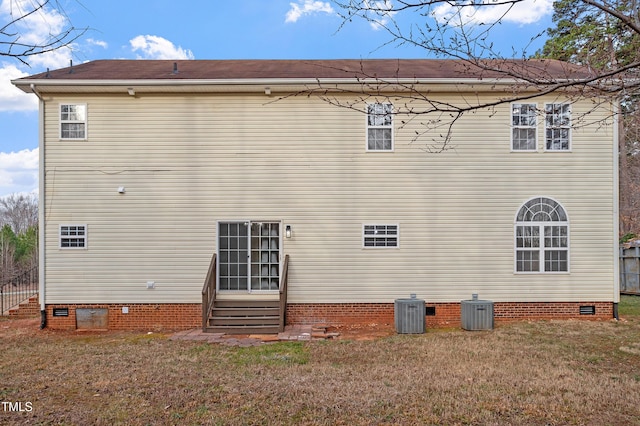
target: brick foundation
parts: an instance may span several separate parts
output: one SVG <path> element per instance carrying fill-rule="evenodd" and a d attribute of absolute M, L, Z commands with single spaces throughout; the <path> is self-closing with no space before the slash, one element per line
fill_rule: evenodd
<path fill-rule="evenodd" d="M 47 328 L 63 330 L 76 330 L 76 314 L 75 310 L 80 308 L 97 309 L 103 308 L 108 310 L 108 330 L 146 330 L 150 331 L 171 330 L 183 330 L 201 327 L 202 315 L 201 304 L 93 304 L 71 305 L 46 305 Z M 54 308 L 68 308 L 68 316 L 53 316 Z M 121 312 L 123 307 L 128 308 L 128 313 Z"/>
<path fill-rule="evenodd" d="M 201 304 L 84 304 L 82 305 L 46 305 L 47 327 L 52 329 L 69 330 L 76 330 L 76 309 L 81 308 L 97 309 L 102 308 L 108 310 L 108 330 L 183 330 L 201 327 Z M 339 326 L 350 325 L 366 326 L 394 324 L 394 303 L 344 303 L 342 304 L 288 304 L 287 309 L 287 324 L 313 324 L 322 323 Z M 613 318 L 613 302 L 494 302 L 494 317 L 496 322 L 503 322 L 523 320 L 563 319 L 607 320 Z M 427 327 L 435 327 L 460 326 L 460 303 L 427 303 L 426 307 L 435 309 L 435 315 L 426 315 Z M 595 315 L 580 315 L 579 310 L 580 306 L 595 306 Z M 69 316 L 53 316 L 53 308 L 67 308 Z M 122 313 L 122 307 L 128 307 L 128 313 Z"/>
<path fill-rule="evenodd" d="M 509 321 L 531 319 L 569 319 L 576 318 L 585 319 L 608 320 L 613 318 L 613 302 L 532 302 L 528 303 L 506 302 L 502 302 L 494 304 L 494 316 L 497 321 Z M 580 315 L 579 310 L 581 306 L 595 306 L 595 315 Z"/>
<path fill-rule="evenodd" d="M 394 303 L 380 304 L 361 303 L 363 304 L 288 304 L 287 309 L 287 324 L 302 324 L 325 323 L 333 325 L 356 325 L 363 326 L 375 324 L 386 325 L 394 325 Z M 503 322 L 523 320 L 560 319 L 610 320 L 613 316 L 613 302 L 494 302 L 494 318 L 496 322 Z M 461 312 L 460 303 L 426 303 L 427 308 L 435 308 L 435 315 L 426 316 L 427 327 L 459 326 L 461 322 L 460 316 Z M 595 315 L 580 315 L 580 306 L 595 306 Z"/>

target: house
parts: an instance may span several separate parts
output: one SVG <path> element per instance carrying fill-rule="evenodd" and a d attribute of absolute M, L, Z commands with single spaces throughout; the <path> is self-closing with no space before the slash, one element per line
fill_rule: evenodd
<path fill-rule="evenodd" d="M 393 322 L 394 300 L 414 294 L 427 303 L 427 325 L 460 323 L 460 303 L 475 294 L 493 302 L 496 321 L 527 318 L 611 318 L 616 315 L 619 292 L 617 264 L 617 136 L 612 104 L 574 99 L 561 93 L 543 94 L 517 80 L 472 68 L 452 60 L 207 60 L 179 61 L 99 60 L 18 79 L 12 84 L 40 98 L 40 284 L 43 321 L 49 328 L 170 329 L 225 326 L 232 331 L 247 330 L 246 315 L 255 326 L 283 311 L 275 323 L 383 324 Z M 417 111 L 430 100 L 453 105 L 495 101 L 517 90 L 530 92 L 530 98 L 464 114 L 453 125 L 447 149 L 435 154 L 424 149 L 448 130 L 437 126 L 444 117 L 438 113 L 407 115 L 407 105 Z M 525 66 L 551 73 L 559 81 L 568 78 L 569 65 L 555 61 L 529 61 Z M 408 92 L 429 96 L 407 101 Z"/>

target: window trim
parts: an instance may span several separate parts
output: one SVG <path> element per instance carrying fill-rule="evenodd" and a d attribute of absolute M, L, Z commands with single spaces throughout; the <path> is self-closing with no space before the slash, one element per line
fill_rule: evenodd
<path fill-rule="evenodd" d="M 378 222 L 374 223 L 362 223 L 362 248 L 367 250 L 372 249 L 374 250 L 379 249 L 396 249 L 400 248 L 400 225 L 397 223 L 381 223 Z M 395 234 L 385 234 L 381 236 L 377 236 L 369 234 L 366 235 L 367 227 L 385 227 L 385 232 L 387 227 L 395 227 Z M 395 238 L 395 245 L 375 245 L 375 238 L 384 238 L 385 240 L 388 238 Z M 366 245 L 366 238 L 374 238 L 374 246 Z"/>
<path fill-rule="evenodd" d="M 538 138 L 538 104 L 536 103 L 512 102 L 510 105 L 511 134 L 510 147 L 512 152 L 538 152 L 539 148 L 538 143 L 539 136 Z M 513 113 L 515 105 L 533 105 L 536 111 L 535 118 L 535 124 L 532 126 L 514 125 L 514 115 Z M 534 129 L 534 149 L 515 149 L 514 146 L 514 132 L 513 132 L 515 128 L 522 129 Z"/>
<path fill-rule="evenodd" d="M 87 224 L 60 224 L 58 234 L 59 238 L 58 245 L 60 250 L 86 250 L 88 247 L 88 229 Z M 68 236 L 63 236 L 63 228 L 68 228 L 70 227 L 74 227 L 78 228 L 83 227 L 84 231 L 83 235 Z M 83 246 L 63 246 L 63 240 L 65 238 L 70 240 L 75 239 L 83 241 Z"/>
<path fill-rule="evenodd" d="M 389 102 L 374 102 L 372 103 L 367 103 L 366 106 L 365 122 L 366 126 L 365 139 L 366 145 L 365 143 L 366 152 L 381 152 L 385 153 L 394 152 L 395 148 L 394 125 L 394 116 L 393 118 L 394 110 L 393 103 Z M 389 129 L 391 134 L 391 149 L 381 149 L 369 148 L 369 129 Z M 376 105 L 389 105 L 391 109 L 389 115 L 392 122 L 388 125 L 381 125 L 383 126 L 371 125 L 369 123 L 369 118 L 371 114 L 369 112 L 369 108 Z"/>
<path fill-rule="evenodd" d="M 544 145 L 543 147 L 545 152 L 572 152 L 572 104 L 569 102 L 548 102 L 544 104 Z M 567 149 L 551 149 L 547 148 L 547 130 L 552 129 L 564 129 L 566 128 L 568 132 L 567 140 L 568 144 Z M 565 126 L 549 126 L 547 118 L 549 113 L 547 112 L 547 108 L 554 105 L 567 106 L 568 108 L 568 124 Z"/>
<path fill-rule="evenodd" d="M 514 258 L 513 268 L 514 274 L 521 275 L 546 275 L 571 274 L 571 242 L 570 219 L 566 209 L 563 205 L 552 197 L 544 196 L 536 196 L 528 199 L 518 207 L 514 220 L 513 235 L 513 260 Z M 538 227 L 539 231 L 539 245 L 538 249 L 539 257 L 539 267 L 537 271 L 518 271 L 518 259 L 517 255 L 519 251 L 537 251 L 524 248 L 518 248 L 517 243 L 517 230 L 519 226 L 525 226 Z M 566 221 L 518 221 L 518 215 L 525 205 L 536 199 L 547 199 L 556 203 L 563 211 L 566 217 Z M 567 244 L 566 248 L 545 247 L 545 241 L 544 226 L 562 226 L 566 228 L 566 234 Z M 544 254 L 548 251 L 566 251 L 567 255 L 567 271 L 548 271 L 544 270 L 545 258 Z"/>
<path fill-rule="evenodd" d="M 88 108 L 86 103 L 60 103 L 58 108 L 59 128 L 59 139 L 64 141 L 81 140 L 79 141 L 87 140 L 88 132 Z M 83 120 L 62 120 L 62 108 L 65 106 L 83 106 L 85 115 Z M 84 124 L 84 137 L 80 138 L 64 137 L 63 134 L 63 124 Z"/>

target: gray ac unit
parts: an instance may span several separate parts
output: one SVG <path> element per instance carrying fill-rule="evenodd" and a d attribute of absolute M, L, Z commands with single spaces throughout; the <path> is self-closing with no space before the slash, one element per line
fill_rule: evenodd
<path fill-rule="evenodd" d="M 412 298 L 406 299 L 396 299 L 394 305 L 394 316 L 396 332 L 400 334 L 418 334 L 425 333 L 426 329 L 426 316 L 425 301 L 420 299 Z"/>
<path fill-rule="evenodd" d="M 492 301 L 484 300 L 477 300 L 475 294 L 473 300 L 465 300 L 461 301 L 461 318 L 462 328 L 466 330 L 476 331 L 477 330 L 490 330 L 494 328 L 494 305 Z"/>

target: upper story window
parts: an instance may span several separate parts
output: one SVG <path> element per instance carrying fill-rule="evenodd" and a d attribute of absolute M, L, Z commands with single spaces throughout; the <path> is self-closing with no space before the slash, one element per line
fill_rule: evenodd
<path fill-rule="evenodd" d="M 59 247 L 63 249 L 70 249 L 74 248 L 79 249 L 83 249 L 87 247 L 87 225 L 60 225 L 59 232 Z"/>
<path fill-rule="evenodd" d="M 363 225 L 363 246 L 366 248 L 379 248 L 398 247 L 399 229 L 398 225 L 380 225 L 376 224 L 374 225 Z"/>
<path fill-rule="evenodd" d="M 87 133 L 87 108 L 85 104 L 60 104 L 60 139 L 75 140 L 85 140 Z"/>
<path fill-rule="evenodd" d="M 518 103 L 511 104 L 512 144 L 512 150 L 517 151 L 537 151 L 537 108 L 535 103 L 530 104 Z"/>
<path fill-rule="evenodd" d="M 570 104 L 566 103 L 545 104 L 545 149 L 548 151 L 567 151 L 571 149 L 571 113 Z"/>
<path fill-rule="evenodd" d="M 367 151 L 393 151 L 393 118 L 392 120 L 393 106 L 389 103 L 377 103 L 367 105 Z"/>
<path fill-rule="evenodd" d="M 519 210 L 516 218 L 515 233 L 515 272 L 531 272 L 536 273 L 569 272 L 569 228 L 567 215 L 563 207 L 554 200 L 544 197 L 536 197 L 526 202 Z"/>

